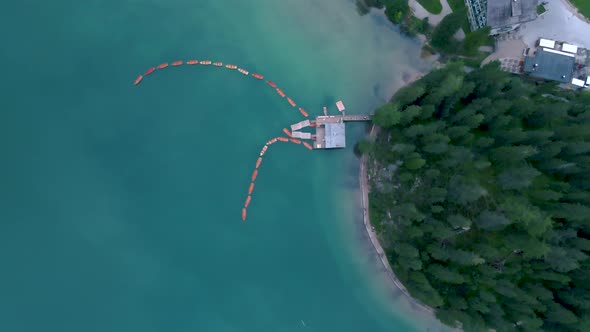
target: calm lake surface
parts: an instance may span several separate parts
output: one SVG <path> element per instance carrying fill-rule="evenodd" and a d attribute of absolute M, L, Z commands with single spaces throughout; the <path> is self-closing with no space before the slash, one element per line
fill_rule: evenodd
<path fill-rule="evenodd" d="M 2 59 L 3 94 L 0 103 L 0 262 L 0 331 L 118 332 L 185 331 L 423 331 L 427 320 L 414 314 L 403 297 L 395 296 L 364 236 L 358 200 L 358 162 L 351 149 L 365 131 L 363 123 L 347 125 L 347 149 L 314 152 L 292 144 L 273 145 L 264 157 L 245 224 L 241 220 L 241 211 L 256 159 L 264 142 L 282 133 L 281 129 L 302 119 L 299 113 L 264 83 L 230 70 L 201 66 L 182 66 L 155 72 L 136 87 L 131 84 L 137 75 L 162 62 L 193 59 L 231 62 L 274 81 L 313 117 L 326 105 L 335 114 L 334 101 L 343 100 L 349 114 L 366 114 L 385 101 L 405 78 L 429 67 L 419 59 L 420 44 L 401 37 L 378 11 L 360 17 L 352 0 L 169 0 L 69 1 L 17 1 L 5 4 L 0 25 L 4 31 Z"/>

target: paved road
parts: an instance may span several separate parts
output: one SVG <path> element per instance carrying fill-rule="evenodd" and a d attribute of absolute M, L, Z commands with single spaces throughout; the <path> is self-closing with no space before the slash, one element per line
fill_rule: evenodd
<path fill-rule="evenodd" d="M 496 51 L 483 60 L 482 64 L 486 64 L 492 61 L 497 60 L 508 58 L 514 59 L 518 59 L 522 58 L 523 52 L 527 47 L 522 40 L 518 39 L 510 39 L 506 40 L 502 40 L 497 42 L 497 47 Z"/>
<path fill-rule="evenodd" d="M 452 13 L 452 11 L 447 1 L 448 0 L 440 0 L 442 5 L 442 10 L 440 14 L 435 15 L 430 13 L 415 0 L 409 0 L 409 5 L 413 12 L 415 17 L 422 19 L 428 16 L 430 25 L 435 26 L 439 24 L 446 15 Z"/>
<path fill-rule="evenodd" d="M 536 20 L 522 25 L 516 34 L 529 47 L 533 47 L 539 38 L 546 38 L 555 40 L 568 42 L 584 48 L 590 49 L 590 24 L 584 20 L 580 19 L 579 15 L 566 0 L 545 0 L 549 3 L 546 7 L 548 11 Z"/>

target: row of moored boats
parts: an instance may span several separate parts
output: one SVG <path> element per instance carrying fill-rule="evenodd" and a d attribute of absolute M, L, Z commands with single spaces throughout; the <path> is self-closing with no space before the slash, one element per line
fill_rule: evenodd
<path fill-rule="evenodd" d="M 183 65 L 212 65 L 218 67 L 222 67 L 224 66 L 222 62 L 213 62 L 209 60 L 189 60 L 185 62 L 179 60 L 171 63 L 163 63 L 155 67 L 151 67 L 143 74 L 138 76 L 134 81 L 134 85 L 138 85 L 142 82 L 144 78 L 153 73 L 157 70 L 161 70 L 170 67 L 170 66 L 175 67 Z M 251 76 L 259 80 L 263 80 L 265 78 L 261 74 L 253 73 L 251 74 L 246 70 L 242 68 L 238 68 L 236 65 L 230 64 L 226 64 L 225 68 L 232 70 L 236 70 L 242 74 L 247 76 Z M 286 94 L 277 86 L 277 84 L 271 81 L 266 81 L 267 84 L 274 89 L 278 93 L 280 97 L 285 98 Z M 297 105 L 290 97 L 286 97 L 287 101 L 294 109 Z M 308 114 L 303 108 L 299 107 L 298 110 L 303 116 L 308 117 Z"/>
<path fill-rule="evenodd" d="M 288 137 L 277 137 L 270 140 L 263 147 L 256 162 L 255 169 L 253 172 L 248 190 L 248 194 L 242 209 L 242 220 L 246 221 L 247 213 L 247 209 L 251 202 L 256 179 L 258 175 L 258 170 L 261 165 L 263 157 L 268 150 L 269 146 L 277 142 L 289 142 L 294 144 L 303 145 L 309 150 L 313 149 L 312 145 L 304 141 L 291 137 L 292 135 L 285 127 L 283 130 Z M 216 67 L 222 67 L 224 66 L 222 62 L 214 62 L 207 60 L 189 60 L 185 62 L 179 60 L 171 63 L 163 63 L 155 67 L 149 68 L 143 75 L 139 75 L 134 81 L 134 85 L 140 84 L 144 78 L 152 74 L 158 70 L 162 70 L 171 66 L 174 67 L 185 65 L 212 65 Z M 287 102 L 294 108 L 298 105 L 280 89 L 277 84 L 271 81 L 266 81 L 266 84 L 273 88 L 281 98 L 286 98 Z M 240 68 L 232 64 L 226 64 L 224 67 L 230 70 L 236 70 L 246 76 L 251 76 L 259 80 L 265 79 L 262 75 L 255 73 L 250 74 L 247 70 Z M 299 107 L 298 110 L 303 116 L 308 117 L 308 113 L 303 108 Z"/>
<path fill-rule="evenodd" d="M 161 70 L 171 66 L 175 67 L 180 66 L 185 64 L 188 65 L 212 65 L 218 67 L 223 67 L 223 62 L 213 62 L 209 60 L 189 60 L 185 62 L 180 60 L 169 63 L 166 62 L 154 67 L 149 68 L 143 75 L 138 75 L 134 81 L 134 85 L 138 85 L 145 77 L 153 73 L 157 70 Z M 237 69 L 244 74 L 248 76 L 248 72 L 243 69 L 239 68 L 235 65 L 230 64 L 226 64 L 225 68 L 233 70 Z M 257 76 L 254 77 L 262 77 L 261 75 L 257 74 L 252 74 Z"/>
<path fill-rule="evenodd" d="M 301 144 L 305 146 L 308 150 L 312 150 L 314 148 L 308 143 L 294 138 L 280 137 L 276 137 L 266 142 L 266 143 L 261 150 L 258 158 L 255 165 L 255 169 L 252 174 L 251 178 L 251 182 L 248 188 L 248 193 L 244 205 L 242 209 L 242 220 L 245 221 L 247 217 L 247 209 L 251 202 L 252 198 L 253 191 L 255 187 L 255 182 L 258 176 L 259 172 L 259 168 L 261 165 L 263 158 L 269 147 L 271 145 L 278 142 L 288 142 L 296 144 Z M 289 136 L 291 135 L 289 132 Z"/>

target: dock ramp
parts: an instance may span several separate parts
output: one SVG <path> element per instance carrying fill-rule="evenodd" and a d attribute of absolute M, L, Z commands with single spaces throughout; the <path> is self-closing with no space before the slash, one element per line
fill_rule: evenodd
<path fill-rule="evenodd" d="M 306 132 L 302 132 L 294 131 L 291 133 L 293 138 L 307 139 L 311 139 L 311 133 Z"/>
<path fill-rule="evenodd" d="M 306 127 L 310 126 L 310 122 L 309 120 L 305 120 L 300 122 L 299 122 L 295 124 L 291 125 L 291 131 L 294 131 L 299 130 Z"/>

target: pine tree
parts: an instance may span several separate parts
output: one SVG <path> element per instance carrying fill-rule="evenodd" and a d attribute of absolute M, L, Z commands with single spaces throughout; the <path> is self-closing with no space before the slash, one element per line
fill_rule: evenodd
<path fill-rule="evenodd" d="M 401 113 L 397 105 L 389 103 L 383 106 L 375 111 L 375 114 L 373 119 L 374 123 L 378 125 L 386 128 L 391 127 L 398 123 L 401 118 Z"/>
<path fill-rule="evenodd" d="M 439 280 L 445 283 L 456 284 L 460 284 L 465 282 L 465 278 L 461 274 L 451 270 L 441 265 L 437 264 L 431 264 L 427 269 L 428 273 L 438 280 Z"/>
<path fill-rule="evenodd" d="M 407 107 L 406 107 L 401 114 L 401 118 L 399 124 L 404 126 L 410 123 L 417 117 L 421 114 L 422 114 L 422 109 L 420 106 L 416 105 L 412 105 Z"/>
<path fill-rule="evenodd" d="M 426 163 L 426 161 L 417 153 L 412 153 L 405 159 L 404 163 L 404 167 L 410 170 L 416 170 L 423 167 Z"/>
<path fill-rule="evenodd" d="M 478 183 L 460 176 L 455 176 L 449 183 L 449 190 L 448 199 L 458 204 L 464 205 L 473 202 L 486 195 L 487 195 L 487 190 Z"/>
<path fill-rule="evenodd" d="M 533 146 L 527 145 L 519 145 L 517 146 L 505 146 L 493 149 L 492 148 L 491 154 L 492 160 L 493 160 L 499 163 L 512 163 L 522 161 L 527 158 L 537 153 L 538 150 Z"/>
<path fill-rule="evenodd" d="M 376 174 L 374 189 L 370 195 L 372 210 L 378 220 L 386 220 L 382 234 L 392 245 L 386 252 L 396 273 L 414 297 L 436 308 L 437 317 L 453 327 L 459 322 L 465 331 L 587 331 L 590 327 L 590 203 L 590 98 L 571 92 L 554 90 L 552 85 L 542 84 L 536 85 L 499 71 L 497 62 L 465 74 L 459 61 L 424 77 L 414 84 L 398 92 L 391 103 L 376 112 L 375 121 L 384 125 L 372 152 L 376 161 L 372 174 Z"/>
<path fill-rule="evenodd" d="M 418 84 L 414 84 L 402 88 L 393 96 L 392 100 L 396 101 L 399 105 L 403 107 L 414 102 L 424 95 L 426 92 L 424 85 Z"/>
<path fill-rule="evenodd" d="M 541 173 L 534 168 L 529 166 L 524 167 L 510 168 L 504 171 L 498 175 L 498 181 L 501 187 L 506 190 L 515 190 L 522 189 L 528 187 L 532 183 L 533 179 L 541 174 Z"/>
<path fill-rule="evenodd" d="M 572 324 L 577 322 L 577 317 L 570 311 L 559 304 L 554 302 L 551 302 L 547 311 L 547 320 L 554 323 L 561 324 Z"/>

